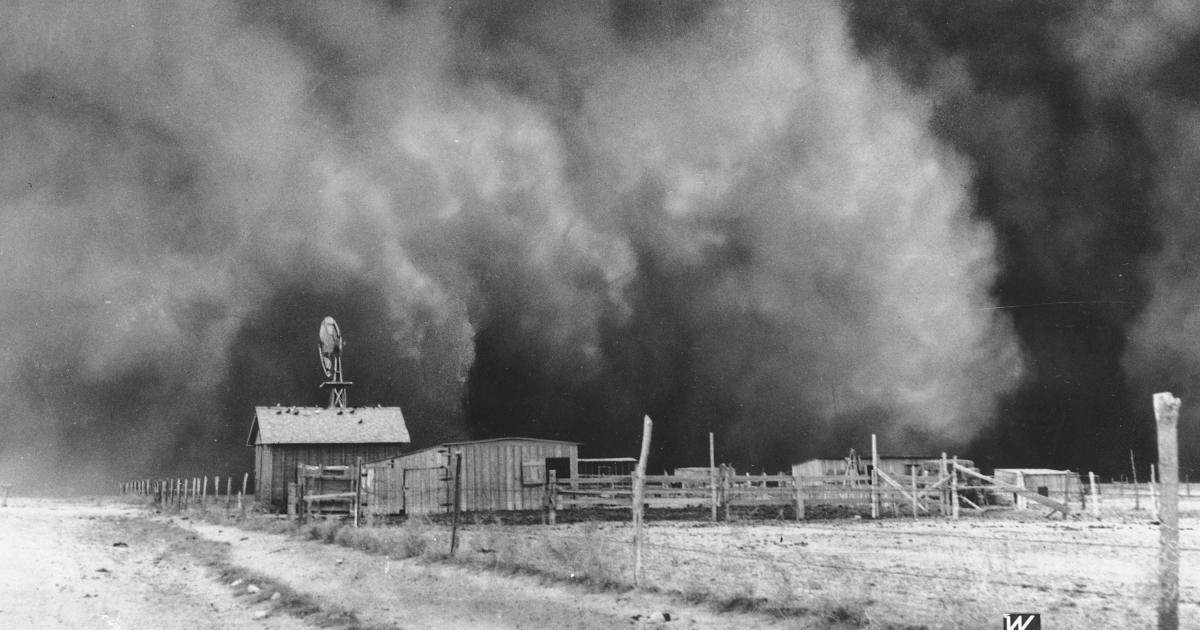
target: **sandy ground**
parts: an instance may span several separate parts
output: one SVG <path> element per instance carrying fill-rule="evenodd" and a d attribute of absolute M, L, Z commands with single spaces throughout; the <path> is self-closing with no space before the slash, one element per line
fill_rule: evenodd
<path fill-rule="evenodd" d="M 651 523 L 647 529 L 645 583 L 667 593 L 708 594 L 715 600 L 751 602 L 758 613 L 718 612 L 710 606 L 686 604 L 680 597 L 642 591 L 599 592 L 571 583 L 575 566 L 610 570 L 617 581 L 628 580 L 632 561 L 632 530 L 627 523 L 587 523 L 552 527 L 469 524 L 462 531 L 460 556 L 479 565 L 520 562 L 560 580 L 509 574 L 468 566 L 395 559 L 308 540 L 146 513 L 131 507 L 16 499 L 0 511 L 0 535 L 6 559 L 0 566 L 0 628 L 297 628 L 309 625 L 280 611 L 258 618 L 271 605 L 238 595 L 195 557 L 179 549 L 180 540 L 202 541 L 232 564 L 285 584 L 325 609 L 352 610 L 364 628 L 456 629 L 665 627 L 670 628 L 991 628 L 1008 612 L 1039 612 L 1046 628 L 1152 627 L 1155 613 L 1158 529 L 1144 511 L 1133 511 L 1110 500 L 1103 518 L 1045 519 L 1037 513 L 994 513 L 954 521 L 938 518 L 809 522 L 699 523 Z M 1188 510 L 1182 522 L 1181 627 L 1200 627 L 1200 511 Z M 646 621 L 647 615 L 666 612 L 672 621 Z M 151 535 L 155 531 L 172 531 L 176 543 Z"/>
<path fill-rule="evenodd" d="M 663 627 L 693 629 L 829 627 L 823 620 L 778 619 L 756 614 L 718 613 L 708 607 L 683 604 L 676 598 L 641 592 L 590 592 L 581 586 L 557 583 L 525 575 L 511 575 L 415 560 L 395 560 L 343 547 L 289 537 L 189 521 L 180 524 L 204 537 L 230 544 L 232 560 L 239 565 L 273 576 L 291 587 L 353 610 L 365 624 L 439 630 L 564 628 L 604 630 L 621 627 Z M 644 620 L 655 613 L 667 613 L 672 621 L 665 623 Z"/>
<path fill-rule="evenodd" d="M 742 523 L 650 523 L 646 538 L 646 583 L 667 591 L 702 592 L 775 602 L 778 606 L 830 611 L 839 609 L 865 627 L 996 628 L 1005 613 L 1041 612 L 1044 627 L 1060 629 L 1129 628 L 1153 627 L 1158 595 L 1158 526 L 1150 522 L 1148 510 L 1131 514 L 1113 503 L 1103 518 L 1046 519 L 1037 511 L 965 515 L 959 522 L 941 518 Z M 555 527 L 511 526 L 502 535 L 489 528 L 469 527 L 465 535 L 467 550 L 482 546 L 520 549 L 524 538 L 530 556 L 548 540 L 587 541 L 612 558 L 631 557 L 632 529 L 625 523 L 588 523 Z M 1200 515 L 1192 511 L 1181 521 L 1181 627 L 1200 628 Z"/>
<path fill-rule="evenodd" d="M 133 515 L 134 511 L 126 508 L 10 498 L 8 507 L 0 508 L 0 538 L 5 555 L 0 565 L 0 628 L 143 630 L 202 629 L 285 629 L 305 627 L 299 620 L 289 617 L 254 618 L 255 609 L 225 586 L 218 584 L 204 568 L 188 556 L 165 554 L 166 540 L 126 540 L 116 517 Z"/>
<path fill-rule="evenodd" d="M 662 627 L 695 629 L 827 627 L 796 620 L 775 619 L 757 614 L 718 613 L 707 607 L 687 605 L 671 597 L 641 592 L 591 592 L 580 586 L 468 568 L 388 558 L 298 538 L 158 516 L 152 520 L 177 526 L 197 537 L 227 544 L 228 561 L 291 587 L 327 609 L 338 608 L 354 612 L 364 628 L 487 629 Z M 225 629 L 307 627 L 302 619 L 277 612 L 261 619 L 254 613 L 270 609 L 270 604 L 235 596 L 235 591 L 193 557 L 170 547 L 166 539 L 130 539 L 130 520 L 147 518 L 142 510 L 119 506 L 16 499 L 0 511 L 0 541 L 4 541 L 5 562 L 0 563 L 0 628 Z M 645 616 L 666 612 L 672 617 L 670 622 L 646 621 Z"/>

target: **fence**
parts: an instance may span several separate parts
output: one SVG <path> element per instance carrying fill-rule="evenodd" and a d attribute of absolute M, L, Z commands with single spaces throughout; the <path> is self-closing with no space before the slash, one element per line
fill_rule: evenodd
<path fill-rule="evenodd" d="M 227 512 L 233 507 L 243 514 L 246 508 L 246 490 L 250 473 L 243 473 L 240 490 L 234 495 L 234 476 L 212 476 L 212 493 L 209 492 L 209 477 L 148 478 L 119 483 L 120 495 L 150 496 L 160 506 L 172 506 L 180 509 L 213 505 L 223 505 Z M 221 494 L 222 478 L 225 482 L 225 493 Z"/>

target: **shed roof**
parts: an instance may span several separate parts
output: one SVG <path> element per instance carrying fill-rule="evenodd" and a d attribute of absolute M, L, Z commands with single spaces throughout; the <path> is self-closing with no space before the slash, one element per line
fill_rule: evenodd
<path fill-rule="evenodd" d="M 401 409 L 397 407 L 362 407 L 341 409 L 314 407 L 255 407 L 255 414 L 246 445 L 272 444 L 396 443 L 407 443 L 411 441 Z"/>
<path fill-rule="evenodd" d="M 997 468 L 993 470 L 996 473 L 1004 472 L 1009 473 L 1019 473 L 1027 475 L 1074 475 L 1074 472 L 1067 470 L 1060 470 L 1041 468 Z"/>
<path fill-rule="evenodd" d="M 577 446 L 582 444 L 578 442 L 537 438 L 515 437 L 499 437 L 479 440 L 447 442 L 433 445 L 384 459 L 378 461 L 386 461 L 392 459 L 407 457 L 428 451 L 450 447 L 514 441 L 540 443 L 563 444 Z"/>

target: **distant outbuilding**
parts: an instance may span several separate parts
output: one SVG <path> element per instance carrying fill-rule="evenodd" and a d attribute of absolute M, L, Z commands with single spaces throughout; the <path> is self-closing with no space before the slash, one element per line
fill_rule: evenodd
<path fill-rule="evenodd" d="M 255 447 L 255 499 L 278 510 L 286 506 L 288 482 L 296 482 L 297 466 L 301 464 L 313 466 L 355 466 L 360 458 L 365 462 L 387 458 L 400 454 L 411 440 L 400 407 L 395 407 L 257 407 L 246 445 Z"/>

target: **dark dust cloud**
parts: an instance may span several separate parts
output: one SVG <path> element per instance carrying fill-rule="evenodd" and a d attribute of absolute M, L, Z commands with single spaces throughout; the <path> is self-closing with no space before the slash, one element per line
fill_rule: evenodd
<path fill-rule="evenodd" d="M 254 404 L 322 404 L 315 332 L 323 315 L 335 316 L 344 331 L 351 404 L 401 405 L 418 447 L 447 439 L 516 435 L 578 440 L 592 457 L 633 455 L 643 413 L 657 421 L 652 467 L 704 464 L 712 431 L 720 458 L 746 470 L 778 469 L 799 458 L 863 448 L 874 431 L 888 452 L 955 452 L 990 462 L 1105 468 L 1128 448 L 1152 457 L 1149 394 L 1167 388 L 1184 397 L 1184 414 L 1200 363 L 1191 245 L 1200 239 L 1193 209 L 1200 152 L 1192 61 L 1200 59 L 1199 16 L 1184 4 L 939 3 L 497 2 L 137 2 L 5 3 L 0 28 L 0 318 L 4 330 L 0 477 L 29 489 L 96 492 L 122 477 L 235 473 L 250 468 L 244 442 Z"/>

